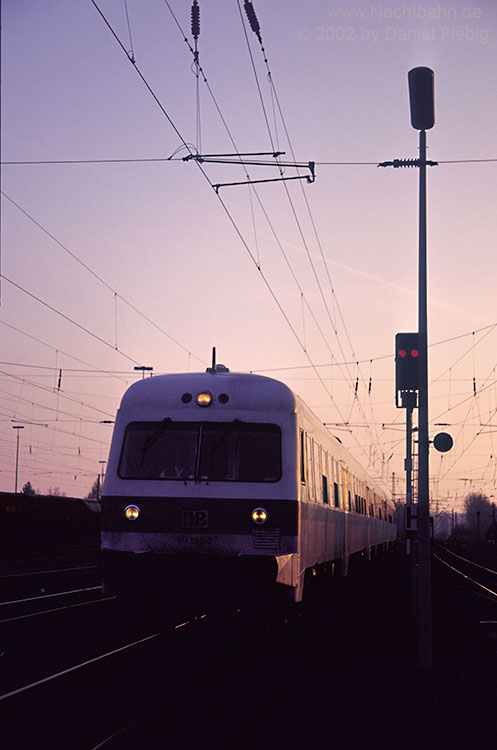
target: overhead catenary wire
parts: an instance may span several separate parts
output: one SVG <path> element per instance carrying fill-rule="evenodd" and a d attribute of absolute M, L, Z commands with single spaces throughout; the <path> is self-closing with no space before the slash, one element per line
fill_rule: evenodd
<path fill-rule="evenodd" d="M 6 160 L 0 162 L 0 166 L 23 166 L 64 165 L 109 164 L 160 163 L 183 161 L 182 157 L 147 157 L 113 158 L 63 159 L 41 160 Z M 378 166 L 378 161 L 326 161 L 314 160 L 315 166 Z M 448 160 L 438 159 L 437 164 L 464 164 L 497 163 L 497 158 L 485 158 L 481 159 L 462 159 Z M 282 162 L 282 166 L 291 166 L 291 164 L 286 165 Z M 189 144 L 192 151 L 195 147 Z M 203 83 L 208 83 L 206 78 Z"/>
<path fill-rule="evenodd" d="M 136 360 L 121 350 L 116 348 L 113 344 L 107 341 L 92 331 L 82 324 L 77 322 L 61 311 L 58 310 L 47 302 L 25 288 L 2 273 L 0 276 L 12 286 L 64 319 L 90 336 L 104 345 L 110 348 L 117 353 L 135 364 L 139 366 L 140 362 Z"/>
<path fill-rule="evenodd" d="M 229 211 L 228 211 L 226 206 L 222 204 L 224 203 L 223 202 L 220 198 L 220 201 L 223 206 L 223 207 L 230 219 L 230 221 L 233 221 L 232 217 L 229 216 Z M 247 245 L 246 247 L 247 251 L 251 256 L 252 258 L 253 254 L 251 252 L 249 247 Z M 191 150 L 185 142 L 184 145 L 186 149 L 191 152 Z M 268 280 L 267 279 L 263 280 L 268 284 Z M 203 175 L 207 178 L 205 179 L 208 179 L 206 175 Z M 255 259 L 255 264 L 257 261 L 257 259 Z M 210 183 L 211 185 L 212 187 L 212 183 Z M 234 226 L 236 227 L 235 223 Z M 245 243 L 244 243 L 245 245 L 247 244 Z M 300 344 L 302 343 L 300 342 L 299 342 Z M 199 166 L 198 164 L 197 166 Z M 262 276 L 262 273 L 261 274 Z M 270 285 L 269 286 L 270 288 Z M 297 337 L 298 339 L 298 336 Z"/>
<path fill-rule="evenodd" d="M 251 27 L 258 39 L 263 55 L 264 62 L 267 69 L 267 77 L 277 105 L 292 155 L 295 161 L 295 156 L 292 144 L 274 84 L 266 53 L 262 41 L 260 27 L 252 3 L 246 0 L 244 7 Z M 336 324 L 331 313 L 306 241 L 290 195 L 287 186 L 285 185 L 286 194 L 292 209 L 307 256 L 323 303 L 337 340 L 343 359 L 345 359 L 344 352 L 339 338 Z M 324 254 L 323 248 L 305 191 L 302 191 L 321 256 L 332 294 L 332 298 L 336 303 L 349 345 L 354 359 L 355 355 L 336 295 Z M 250 58 L 269 134 L 271 145 L 274 150 L 274 144 L 269 126 L 258 78 L 250 46 L 243 21 L 239 0 L 236 0 L 241 18 Z M 352 409 L 357 400 L 357 390 L 352 381 L 352 376 L 350 372 L 350 385 L 353 394 Z M 373 443 L 378 444 L 379 436 L 372 434 Z M 361 411 L 363 406 L 359 403 Z M 333 357 L 333 352 L 329 350 Z"/>
<path fill-rule="evenodd" d="M 28 380 L 17 375 L 0 370 L 0 374 L 12 379 L 20 382 L 23 384 L 27 384 L 34 388 L 37 388 L 48 393 L 52 394 L 53 390 L 49 386 L 45 386 Z M 97 407 L 86 403 L 78 399 L 74 399 L 70 394 L 66 394 L 64 391 L 60 391 L 60 396 L 81 406 L 84 406 L 105 416 L 112 417 L 115 415 Z"/>
<path fill-rule="evenodd" d="M 266 287 L 286 322 L 311 364 L 312 360 L 304 348 L 302 340 L 283 307 L 262 269 L 258 268 L 257 261 L 242 233 L 222 197 L 217 192 L 217 197 L 228 219 L 257 269 Z M 174 123 L 138 66 L 135 61 L 133 67 L 179 138 L 183 146 L 193 156 L 193 152 L 186 140 Z M 123 51 L 127 51 L 116 33 L 98 5 L 95 0 L 90 0 L 95 7 Z M 197 160 L 193 159 L 204 177 L 213 190 L 214 186 L 201 164 Z M 318 378 L 326 392 L 332 397 L 325 382 L 317 372 Z M 166 4 L 170 7 L 168 2 L 165 0 Z"/>
<path fill-rule="evenodd" d="M 254 194 L 268 224 L 275 240 L 303 300 L 308 308 L 320 334 L 327 345 L 327 339 L 319 324 L 310 304 L 305 295 L 295 272 L 290 262 L 267 211 L 253 182 L 247 172 L 246 177 L 249 184 L 249 188 Z M 204 82 L 208 89 L 209 93 L 235 151 L 234 153 L 216 154 L 216 161 L 221 157 L 238 157 L 241 166 L 245 169 L 247 165 L 255 163 L 245 157 L 256 156 L 255 152 L 245 153 L 238 150 L 233 136 L 206 77 L 204 70 L 200 67 Z M 195 57 L 195 53 L 168 1 L 164 0 L 191 54 Z M 259 248 L 256 241 L 257 268 L 262 273 L 260 263 Z M 262 153 L 258 155 L 267 155 L 280 156 L 280 151 Z M 187 157 L 183 157 L 183 160 L 187 159 L 198 158 L 190 153 Z M 202 158 L 206 160 L 215 155 L 205 154 Z"/>
<path fill-rule="evenodd" d="M 117 351 L 119 351 L 117 344 L 117 299 L 126 305 L 182 350 L 204 364 L 206 364 L 205 360 L 194 354 L 185 346 L 165 330 L 126 298 L 115 290 L 102 276 L 97 273 L 74 252 L 67 245 L 63 243 L 51 232 L 38 221 L 24 208 L 16 201 L 3 191 L 1 191 L 1 195 L 6 199 L 54 242 L 77 263 L 83 267 L 86 271 L 106 288 L 113 295 L 115 304 L 115 310 L 116 344 L 113 348 Z"/>
<path fill-rule="evenodd" d="M 335 308 L 332 309 L 332 313 L 333 319 L 337 320 L 336 319 L 336 317 L 337 313 Z M 307 322 L 308 326 L 309 324 L 309 320 L 306 308 L 304 304 L 305 315 Z M 275 126 L 271 119 L 271 127 L 274 135 L 275 131 Z M 314 360 L 323 362 L 322 361 L 327 358 L 326 357 L 326 352 L 324 358 L 319 360 L 315 357 L 313 357 Z M 139 62 L 141 62 L 140 55 L 140 51 L 138 48 L 138 56 Z M 376 366 L 374 369 L 373 376 L 377 374 L 376 370 L 377 370 Z M 357 419 L 358 416 L 357 411 L 354 415 L 354 419 Z M 264 253 L 264 251 L 262 257 L 263 265 L 265 260 Z M 259 266 L 260 264 L 260 259 L 258 254 L 257 253 L 257 258 L 259 262 Z M 251 195 L 253 195 L 252 191 L 249 187 L 249 191 Z M 276 364 L 281 361 L 281 359 L 279 359 L 275 362 Z M 124 30 L 123 32 L 124 36 L 123 37 L 124 39 L 126 35 Z M 252 248 L 253 245 L 253 241 L 250 243 Z M 362 399 L 362 390 L 361 389 L 360 393 Z M 346 359 L 349 359 L 349 355 L 348 353 Z M 306 367 L 311 367 L 311 365 L 306 365 Z M 345 407 L 345 413 L 347 413 L 347 409 Z M 271 282 L 272 278 L 270 275 L 270 280 Z M 124 342 L 120 340 L 120 344 Z M 131 5 L 130 6 L 130 10 L 132 10 Z M 282 361 L 285 361 L 284 357 Z M 271 362 L 267 363 L 271 365 Z M 364 369 L 366 370 L 366 368 L 364 365 Z M 55 169 L 54 171 L 54 176 L 55 174 Z M 109 339 L 111 338 L 109 334 Z M 334 370 L 336 373 L 336 368 Z M 329 384 L 329 379 L 328 381 L 328 386 Z M 337 357 L 340 359 L 340 356 Z M 362 384 L 361 383 L 361 388 L 362 388 Z M 331 303 L 330 301 L 330 305 L 331 307 Z M 292 321 L 293 323 L 293 319 L 292 317 Z M 120 334 L 121 336 L 121 332 L 119 332 Z M 312 345 L 312 341 L 311 339 L 311 343 Z M 323 370 L 320 372 L 324 372 Z M 263 197 L 265 197 L 264 194 Z M 346 401 L 346 399 L 343 400 Z M 117 174 L 117 169 L 116 172 Z M 322 279 L 322 274 L 321 277 Z M 293 358 L 288 358 L 291 359 Z M 64 372 L 65 373 L 65 369 Z M 65 374 L 64 375 L 65 378 Z"/>
<path fill-rule="evenodd" d="M 200 33 L 200 10 L 197 0 L 193 0 L 191 11 L 191 30 L 194 41 L 194 70 L 196 81 L 196 144 L 198 151 L 201 151 L 201 117 L 200 94 L 200 70 L 198 46 L 198 40 Z"/>

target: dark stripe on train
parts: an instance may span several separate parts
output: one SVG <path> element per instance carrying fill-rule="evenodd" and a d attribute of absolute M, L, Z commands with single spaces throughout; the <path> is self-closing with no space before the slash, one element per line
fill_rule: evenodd
<path fill-rule="evenodd" d="M 296 535 L 298 530 L 298 502 L 294 500 L 284 500 L 280 499 L 260 500 L 241 498 L 175 498 L 155 496 L 151 497 L 116 497 L 108 496 L 102 498 L 102 531 L 124 532 L 213 533 L 220 534 L 239 533 L 250 533 L 259 528 L 268 531 L 278 527 L 282 536 Z M 251 516 L 252 510 L 261 506 L 268 512 L 268 518 L 265 524 L 259 526 L 252 521 Z M 140 510 L 139 518 L 131 521 L 124 516 L 124 509 L 129 505 L 136 505 Z"/>

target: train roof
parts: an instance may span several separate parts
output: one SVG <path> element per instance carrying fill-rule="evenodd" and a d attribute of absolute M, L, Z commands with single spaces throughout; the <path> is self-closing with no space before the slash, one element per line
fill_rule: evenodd
<path fill-rule="evenodd" d="M 121 411 L 140 408 L 185 406 L 182 399 L 185 394 L 190 394 L 194 399 L 201 391 L 209 391 L 216 403 L 222 394 L 228 395 L 227 408 L 240 409 L 250 411 L 296 411 L 296 397 L 289 387 L 279 381 L 263 376 L 245 373 L 232 373 L 225 369 L 218 371 L 208 371 L 203 373 L 169 374 L 145 378 L 136 382 L 128 388 L 121 401 Z"/>

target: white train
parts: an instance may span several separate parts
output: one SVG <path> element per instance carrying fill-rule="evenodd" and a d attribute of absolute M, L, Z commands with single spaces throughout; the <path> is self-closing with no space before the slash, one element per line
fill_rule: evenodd
<path fill-rule="evenodd" d="M 370 556 L 391 546 L 396 537 L 393 504 L 340 443 L 285 384 L 263 376 L 231 373 L 223 365 L 214 366 L 203 373 L 166 375 L 139 380 L 125 392 L 117 415 L 102 496 L 102 530 L 101 535 L 103 582 L 105 591 L 143 593 L 162 600 L 179 591 L 225 591 L 227 587 L 256 594 L 265 586 L 290 601 L 301 601 L 306 578 L 323 570 L 346 575 L 352 555 Z"/>

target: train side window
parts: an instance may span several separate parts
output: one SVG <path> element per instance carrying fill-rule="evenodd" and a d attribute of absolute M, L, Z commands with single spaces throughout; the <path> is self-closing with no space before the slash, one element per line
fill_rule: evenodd
<path fill-rule="evenodd" d="M 328 480 L 327 476 L 323 475 L 322 478 L 322 487 L 323 499 L 323 503 L 328 505 L 329 503 L 328 488 Z"/>
<path fill-rule="evenodd" d="M 315 500 L 320 503 L 321 497 L 321 484 L 320 477 L 322 476 L 321 465 L 321 448 L 319 444 L 315 441 L 313 441 L 314 457 L 314 465 L 315 479 L 314 483 L 315 489 Z"/>
<path fill-rule="evenodd" d="M 334 482 L 334 503 L 335 507 L 339 507 L 339 487 L 337 482 Z"/>
<path fill-rule="evenodd" d="M 314 459 L 312 441 L 308 434 L 306 437 L 306 447 L 307 469 L 307 474 L 309 482 L 309 501 L 315 501 L 315 494 L 316 496 L 315 486 Z"/>
<path fill-rule="evenodd" d="M 305 439 L 305 434 L 303 430 L 300 430 L 300 465 L 301 479 L 301 483 L 305 485 L 306 483 L 306 472 Z"/>
<path fill-rule="evenodd" d="M 349 489 L 348 494 L 348 511 L 351 512 L 352 512 L 352 505 L 351 496 L 351 492 Z"/>

